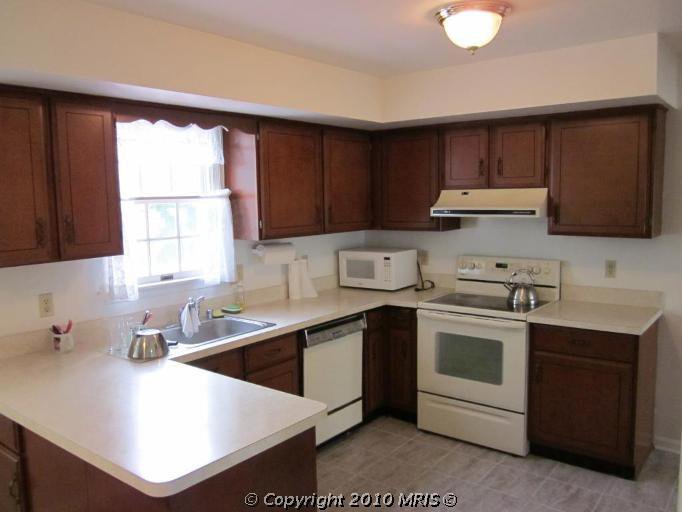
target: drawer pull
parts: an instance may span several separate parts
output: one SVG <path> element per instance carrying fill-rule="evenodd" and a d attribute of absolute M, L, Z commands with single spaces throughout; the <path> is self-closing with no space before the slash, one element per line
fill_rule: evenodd
<path fill-rule="evenodd" d="M 16 510 L 21 510 L 21 498 L 19 488 L 18 473 L 19 472 L 15 470 L 12 480 L 8 483 L 8 489 L 10 497 L 13 499 L 16 506 Z"/>
<path fill-rule="evenodd" d="M 46 244 L 46 224 L 44 219 L 38 217 L 35 224 L 36 243 L 39 248 L 44 248 Z"/>
<path fill-rule="evenodd" d="M 67 215 L 64 219 L 64 239 L 67 244 L 71 245 L 75 245 L 75 232 L 74 221 L 71 215 Z"/>
<path fill-rule="evenodd" d="M 484 164 L 485 165 L 484 159 L 481 158 L 479 161 L 479 176 L 483 177 L 485 174 Z"/>

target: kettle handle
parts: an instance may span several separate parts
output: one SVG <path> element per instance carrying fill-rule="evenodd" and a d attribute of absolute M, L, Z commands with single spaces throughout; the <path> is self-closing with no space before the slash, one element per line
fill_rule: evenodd
<path fill-rule="evenodd" d="M 520 283 L 514 283 L 513 280 L 515 277 L 521 274 L 525 274 L 529 277 L 531 286 L 535 284 L 534 273 L 529 269 L 522 268 L 517 270 L 512 273 L 504 284 L 505 288 L 510 291 L 511 291 L 515 288 L 514 284 L 515 285 Z"/>

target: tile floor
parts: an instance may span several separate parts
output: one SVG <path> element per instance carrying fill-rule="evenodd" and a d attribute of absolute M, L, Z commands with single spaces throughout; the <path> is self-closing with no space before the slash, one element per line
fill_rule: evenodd
<path fill-rule="evenodd" d="M 444 510 L 491 512 L 675 512 L 679 457 L 673 454 L 657 451 L 652 454 L 636 482 L 587 470 L 531 455 L 526 458 L 516 457 L 477 446 L 418 431 L 415 425 L 388 417 L 382 417 L 320 449 L 318 456 L 318 484 L 320 494 L 362 492 L 378 493 L 389 492 L 454 492 L 458 499 L 456 507 Z"/>

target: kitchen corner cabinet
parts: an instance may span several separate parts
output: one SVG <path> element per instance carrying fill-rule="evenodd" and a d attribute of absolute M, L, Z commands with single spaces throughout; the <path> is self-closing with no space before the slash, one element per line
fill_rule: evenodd
<path fill-rule="evenodd" d="M 87 105 L 57 102 L 53 106 L 53 132 L 57 189 L 58 218 L 60 229 L 60 242 L 62 259 L 79 259 L 115 255 L 123 253 L 120 203 L 117 168 L 115 124 L 113 115 L 110 109 Z"/>
<path fill-rule="evenodd" d="M 585 464 L 633 478 L 641 468 L 653 446 L 653 418 L 655 396 L 657 325 L 653 326 L 641 336 L 532 324 L 529 388 L 529 438 L 533 452 Z"/>
<path fill-rule="evenodd" d="M 549 225 L 549 234 L 650 238 L 660 234 L 661 218 L 664 131 L 665 111 L 661 106 L 641 109 L 629 109 L 617 114 L 605 114 L 597 116 L 555 119 L 551 123 L 551 166 L 550 177 L 551 214 Z"/>
<path fill-rule="evenodd" d="M 0 267 L 49 262 L 58 259 L 58 254 L 52 181 L 47 120 L 47 101 L 37 96 L 0 96 L 0 192 Z"/>
<path fill-rule="evenodd" d="M 325 210 L 325 233 L 330 233 L 369 229 L 372 224 L 372 207 L 371 186 L 372 182 L 371 167 L 371 144 L 369 135 L 358 132 L 335 130 L 324 130 L 323 137 L 324 196 Z"/>
<path fill-rule="evenodd" d="M 438 133 L 435 129 L 388 133 L 382 137 L 381 148 L 381 190 L 382 204 L 381 229 L 410 230 L 440 230 L 458 229 L 460 225 L 459 219 L 451 218 L 431 218 L 429 209 L 436 201 L 440 192 L 438 145 Z"/>
<path fill-rule="evenodd" d="M 0 416 L 0 511 L 22 512 L 28 510 L 26 498 L 25 477 L 24 479 L 21 437 L 18 426 L 4 416 Z"/>
<path fill-rule="evenodd" d="M 269 239 L 322 234 L 324 230 L 323 203 L 322 138 L 320 128 L 303 125 L 267 122 L 261 124 L 259 130 L 259 187 L 261 206 L 261 236 L 265 239 Z"/>

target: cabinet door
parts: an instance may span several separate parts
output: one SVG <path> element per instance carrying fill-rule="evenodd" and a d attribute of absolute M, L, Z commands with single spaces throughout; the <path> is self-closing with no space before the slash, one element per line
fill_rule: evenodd
<path fill-rule="evenodd" d="M 189 364 L 215 373 L 242 380 L 244 379 L 243 349 L 236 349 L 192 362 Z"/>
<path fill-rule="evenodd" d="M 62 259 L 76 259 L 98 257 L 122 254 L 121 216 L 117 170 L 115 125 L 111 110 L 91 106 L 57 102 L 54 107 L 53 127 L 55 146 L 55 163 L 58 183 L 57 188 L 60 241 Z"/>
<path fill-rule="evenodd" d="M 331 233 L 336 232 L 370 229 L 372 223 L 371 206 L 371 143 L 368 135 L 352 132 L 325 130 L 323 140 L 325 219 L 325 232 Z"/>
<path fill-rule="evenodd" d="M 543 187 L 545 183 L 545 123 L 529 123 L 527 124 L 503 125 L 494 127 L 492 131 L 492 162 L 493 168 L 490 174 L 490 188 L 524 188 Z"/>
<path fill-rule="evenodd" d="M 533 352 L 530 381 L 529 433 L 530 442 L 623 464 L 631 463 L 632 457 L 633 393 L 633 369 L 629 364 L 564 355 Z"/>
<path fill-rule="evenodd" d="M 267 239 L 318 234 L 323 233 L 323 217 L 322 213 L 323 193 L 323 180 L 320 130 L 314 127 L 269 123 L 263 123 L 260 127 L 260 152 L 259 165 L 262 223 L 262 237 Z"/>
<path fill-rule="evenodd" d="M 386 405 L 388 369 L 388 352 L 387 335 L 384 327 L 383 316 L 383 312 L 370 312 L 368 315 L 368 330 L 365 336 L 365 343 L 363 356 L 365 363 L 363 394 L 364 402 L 364 415 L 366 416 L 380 409 Z M 381 319 L 376 318 L 378 325 L 376 328 L 372 328 L 370 324 L 370 314 L 380 315 Z"/>
<path fill-rule="evenodd" d="M 442 135 L 443 169 L 443 188 L 448 189 L 488 188 L 489 162 L 489 134 L 488 127 L 476 127 L 474 128 L 462 128 L 447 130 Z"/>
<path fill-rule="evenodd" d="M 299 371 L 297 358 L 248 374 L 246 378 L 247 381 L 291 394 L 300 395 Z"/>
<path fill-rule="evenodd" d="M 415 311 L 404 308 L 394 308 L 389 311 L 388 343 L 389 359 L 389 384 L 388 397 L 390 407 L 411 414 L 416 413 L 417 391 L 417 367 L 416 363 L 417 353 L 416 324 Z"/>
<path fill-rule="evenodd" d="M 21 473 L 20 460 L 18 456 L 0 446 L 0 510 L 10 512 L 20 512 L 25 510 L 24 500 L 23 483 Z"/>
<path fill-rule="evenodd" d="M 382 198 L 383 204 L 382 227 L 390 229 L 432 229 L 437 225 L 436 220 L 430 217 L 430 208 L 436 200 L 439 192 L 438 167 L 438 138 L 436 132 L 432 130 L 389 135 L 383 140 L 382 185 Z"/>
<path fill-rule="evenodd" d="M 551 125 L 551 137 L 552 151 L 550 186 L 552 209 L 549 225 L 549 234 L 561 234 L 640 237 L 651 236 L 649 220 L 651 187 L 650 182 L 650 122 L 648 114 L 554 121 Z"/>
<path fill-rule="evenodd" d="M 57 259 L 56 228 L 48 167 L 48 147 L 45 105 L 43 99 L 31 97 L 0 97 L 0 184 L 0 266 L 9 266 L 47 262 Z"/>

